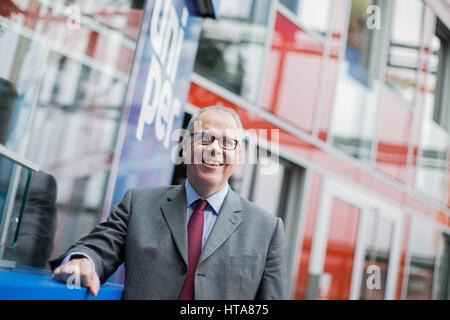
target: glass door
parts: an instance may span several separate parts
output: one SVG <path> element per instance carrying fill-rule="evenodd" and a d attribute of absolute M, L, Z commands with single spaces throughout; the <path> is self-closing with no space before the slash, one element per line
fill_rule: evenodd
<path fill-rule="evenodd" d="M 437 299 L 442 300 L 450 300 L 450 234 L 443 232 L 440 237 L 439 250 L 439 262 L 437 287 L 436 291 Z"/>
<path fill-rule="evenodd" d="M 399 262 L 402 227 L 402 214 L 399 209 L 379 199 L 360 190 L 336 181 L 327 180 L 322 190 L 321 200 L 313 238 L 311 260 L 309 270 L 308 288 L 307 299 L 329 299 L 333 300 L 362 299 L 393 299 L 396 287 Z"/>

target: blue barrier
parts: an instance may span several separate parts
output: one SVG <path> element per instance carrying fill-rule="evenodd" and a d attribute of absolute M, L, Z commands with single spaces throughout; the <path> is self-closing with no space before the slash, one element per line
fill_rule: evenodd
<path fill-rule="evenodd" d="M 58 282 L 52 278 L 51 272 L 43 270 L 25 267 L 17 267 L 13 269 L 0 268 L 0 300 L 121 300 L 124 286 L 117 284 L 107 282 L 101 286 L 97 296 L 96 297 L 90 294 L 86 287 L 70 289 L 66 284 Z"/>

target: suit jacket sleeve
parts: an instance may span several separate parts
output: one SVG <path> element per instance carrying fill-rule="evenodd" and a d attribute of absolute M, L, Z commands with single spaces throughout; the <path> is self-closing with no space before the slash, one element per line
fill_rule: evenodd
<path fill-rule="evenodd" d="M 287 299 L 287 262 L 286 245 L 284 229 L 284 225 L 281 218 L 277 218 L 277 223 L 269 247 L 263 274 L 262 279 L 255 299 L 267 300 L 276 299 Z"/>
<path fill-rule="evenodd" d="M 94 261 L 96 271 L 102 283 L 106 281 L 109 277 L 120 265 L 124 259 L 124 250 L 129 220 L 132 210 L 131 206 L 133 194 L 133 189 L 129 189 L 121 201 L 115 206 L 105 222 L 98 224 L 91 233 L 78 241 L 71 247 L 60 257 L 49 262 L 52 270 L 61 264 L 62 260 L 68 255 L 75 252 L 80 252 L 86 254 Z"/>

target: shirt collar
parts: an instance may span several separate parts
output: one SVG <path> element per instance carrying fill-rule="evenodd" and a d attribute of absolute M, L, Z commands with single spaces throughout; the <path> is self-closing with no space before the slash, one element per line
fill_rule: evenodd
<path fill-rule="evenodd" d="M 199 195 L 189 183 L 187 178 L 185 182 L 186 196 L 186 206 L 188 207 L 192 205 L 196 200 L 201 199 L 206 200 L 211 207 L 213 208 L 214 212 L 218 215 L 222 206 L 229 189 L 228 183 L 220 190 L 214 194 L 207 198 L 204 198 Z"/>

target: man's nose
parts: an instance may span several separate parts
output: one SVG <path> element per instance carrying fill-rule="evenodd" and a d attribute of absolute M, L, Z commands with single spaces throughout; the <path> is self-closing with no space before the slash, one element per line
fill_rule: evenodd
<path fill-rule="evenodd" d="M 210 145 L 209 144 L 207 148 L 211 153 L 211 155 L 214 155 L 216 151 L 218 152 L 222 151 L 222 149 L 219 145 L 219 143 L 217 139 L 215 139 Z"/>

